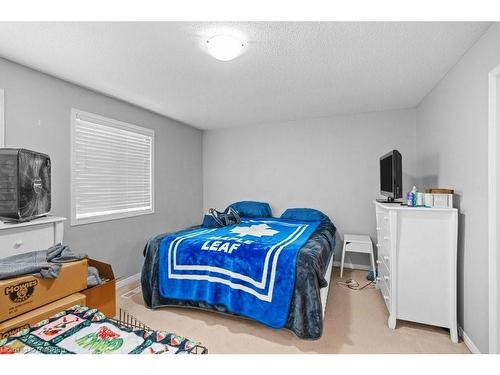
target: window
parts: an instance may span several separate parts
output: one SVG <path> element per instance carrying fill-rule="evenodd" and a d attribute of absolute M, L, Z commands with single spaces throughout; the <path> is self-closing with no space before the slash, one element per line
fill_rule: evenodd
<path fill-rule="evenodd" d="M 71 203 L 72 209 L 71 224 L 75 225 L 147 214 L 154 212 L 153 189 L 153 176 L 154 132 L 149 129 L 106 118 L 101 116 L 73 109 L 71 115 L 72 122 L 71 135 Z"/>

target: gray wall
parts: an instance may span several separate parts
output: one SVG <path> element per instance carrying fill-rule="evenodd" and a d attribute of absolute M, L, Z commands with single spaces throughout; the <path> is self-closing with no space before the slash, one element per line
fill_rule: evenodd
<path fill-rule="evenodd" d="M 429 185 L 454 188 L 460 197 L 459 203 L 460 215 L 458 266 L 459 278 L 459 323 L 481 352 L 488 352 L 488 259 L 487 236 L 487 139 L 488 113 L 488 72 L 500 63 L 500 25 L 494 24 L 487 32 L 420 104 L 417 109 L 417 173 L 420 180 Z"/>
<path fill-rule="evenodd" d="M 91 257 L 112 263 L 117 277 L 129 276 L 140 271 L 142 263 L 142 251 L 148 238 L 153 235 L 199 223 L 202 213 L 202 135 L 201 131 L 139 108 L 10 62 L 0 58 L 0 87 L 5 89 L 6 147 L 23 147 L 50 154 L 52 161 L 52 214 L 69 218 L 70 212 L 70 111 L 72 107 L 150 128 L 155 130 L 155 214 L 71 227 L 68 220 L 65 225 L 65 240 L 75 251 L 88 253 Z"/>
<path fill-rule="evenodd" d="M 403 154 L 403 167 L 406 174 L 404 180 L 404 190 L 411 189 L 415 172 L 415 110 L 399 110 L 364 114 L 350 115 L 257 126 L 205 131 L 203 137 L 203 156 L 204 210 L 213 207 L 222 209 L 232 202 L 240 200 L 257 200 L 270 202 L 274 216 L 278 216 L 288 207 L 310 207 L 319 209 L 329 215 L 336 225 L 341 236 L 345 233 L 369 234 L 375 242 L 375 219 L 373 199 L 379 196 L 379 157 L 395 147 Z M 346 261 L 361 264 L 369 264 L 365 257 L 356 255 Z"/>

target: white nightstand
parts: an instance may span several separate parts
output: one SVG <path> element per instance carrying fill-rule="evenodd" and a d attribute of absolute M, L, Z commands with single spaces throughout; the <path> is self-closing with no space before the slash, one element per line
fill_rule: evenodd
<path fill-rule="evenodd" d="M 343 274 L 344 261 L 346 252 L 352 252 L 368 254 L 369 255 L 373 270 L 375 276 L 376 272 L 373 250 L 373 246 L 370 237 L 366 235 L 360 235 L 344 234 L 344 243 L 342 252 L 341 263 L 341 267 L 340 278 Z"/>
<path fill-rule="evenodd" d="M 5 257 L 37 250 L 43 250 L 63 241 L 63 222 L 67 219 L 60 217 L 48 216 L 21 223 L 4 223 L 0 222 L 0 259 Z"/>

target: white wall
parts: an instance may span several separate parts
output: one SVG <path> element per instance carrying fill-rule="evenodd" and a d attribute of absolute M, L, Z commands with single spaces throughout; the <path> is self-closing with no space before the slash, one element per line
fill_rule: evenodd
<path fill-rule="evenodd" d="M 360 233 L 369 234 L 375 242 L 375 216 L 372 201 L 379 196 L 379 157 L 395 147 L 403 154 L 404 191 L 411 189 L 415 172 L 415 110 L 399 110 L 364 114 L 350 115 L 248 127 L 205 131 L 203 137 L 203 156 L 204 210 L 213 207 L 223 209 L 232 202 L 240 200 L 256 200 L 270 202 L 274 216 L 278 216 L 288 207 L 310 207 L 319 209 L 329 215 L 336 225 L 340 235 L 347 233 Z M 356 263 L 369 264 L 366 258 L 356 256 L 351 260 Z"/>
<path fill-rule="evenodd" d="M 420 104 L 417 109 L 417 173 L 420 180 L 429 185 L 454 188 L 460 197 L 458 272 L 459 287 L 459 324 L 482 353 L 488 352 L 488 259 L 487 236 L 487 137 L 488 111 L 488 72 L 500 63 L 500 24 L 494 24 L 487 32 L 465 55 L 459 62 Z"/>
<path fill-rule="evenodd" d="M 0 87 L 5 89 L 6 147 L 22 147 L 46 153 L 52 158 L 52 214 L 70 218 L 70 111 L 72 107 L 150 128 L 155 130 L 155 214 L 71 227 L 68 220 L 65 225 L 65 241 L 76 252 L 84 252 L 95 258 L 112 263 L 117 277 L 128 276 L 140 271 L 143 259 L 142 252 L 147 239 L 153 235 L 199 223 L 202 216 L 202 164 L 201 160 L 202 132 L 196 129 L 128 104 L 10 62 L 0 59 Z"/>

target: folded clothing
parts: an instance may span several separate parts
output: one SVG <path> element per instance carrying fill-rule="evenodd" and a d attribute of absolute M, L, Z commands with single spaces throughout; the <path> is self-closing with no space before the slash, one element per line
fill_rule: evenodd
<path fill-rule="evenodd" d="M 94 266 L 90 266 L 88 267 L 87 276 L 87 287 L 93 287 L 98 285 L 102 283 L 103 281 L 100 276 L 98 271 L 97 268 L 93 267 Z"/>
<path fill-rule="evenodd" d="M 58 276 L 62 263 L 77 261 L 88 257 L 84 254 L 74 254 L 67 245 L 58 244 L 47 249 L 20 254 L 0 259 L 0 280 L 26 275 L 32 275 L 43 279 L 54 278 Z"/>

